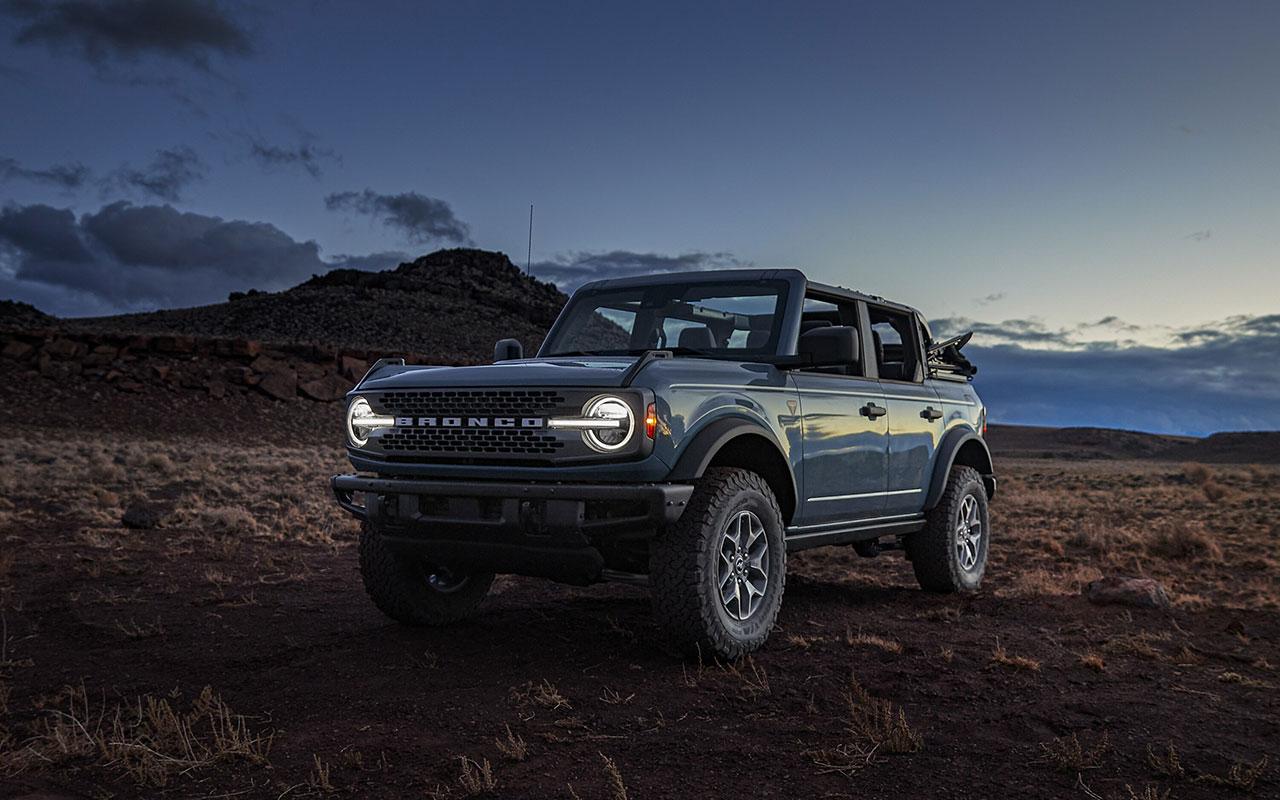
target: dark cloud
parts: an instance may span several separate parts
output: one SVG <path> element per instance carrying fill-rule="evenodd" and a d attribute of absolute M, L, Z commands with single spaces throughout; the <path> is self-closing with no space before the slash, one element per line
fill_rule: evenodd
<path fill-rule="evenodd" d="M 92 257 L 79 237 L 75 215 L 68 209 L 59 209 L 41 204 L 26 206 L 8 206 L 0 211 L 0 245 L 42 263 L 71 264 L 83 264 L 91 261 Z"/>
<path fill-rule="evenodd" d="M 90 169 L 78 163 L 50 166 L 44 169 L 28 168 L 13 158 L 0 158 L 0 181 L 21 180 L 55 186 L 69 190 L 79 188 L 87 182 L 90 176 Z"/>
<path fill-rule="evenodd" d="M 114 189 L 133 190 L 145 195 L 172 202 L 178 202 L 187 187 L 205 178 L 207 169 L 201 158 L 189 146 L 158 151 L 150 164 L 139 170 L 125 164 L 103 181 L 103 189 L 108 192 Z"/>
<path fill-rule="evenodd" d="M 990 407 L 993 420 L 997 422 L 1048 425 L 1088 425 L 1172 433 L 1205 434 L 1222 430 L 1280 429 L 1280 314 L 1232 317 L 1210 325 L 1172 332 L 1164 328 L 1142 328 L 1108 316 L 1095 323 L 1054 331 L 1035 321 L 1022 320 L 1000 323 L 985 323 L 953 318 L 933 322 L 936 337 L 970 329 L 976 334 L 965 352 L 980 368 L 974 384 Z M 1167 340 L 1165 347 L 1128 339 L 1080 340 L 1072 333 L 1087 329 L 1108 329 L 1143 334 L 1146 341 Z"/>
<path fill-rule="evenodd" d="M 53 3 L 34 0 L 8 0 L 0 9 L 21 22 L 13 41 L 18 44 L 47 46 L 52 49 L 69 49 L 93 64 L 102 65 L 109 61 L 134 62 L 144 55 L 152 55 L 184 62 L 206 70 L 211 56 L 242 57 L 253 53 L 251 36 L 222 6 L 208 0 L 59 0 Z"/>
<path fill-rule="evenodd" d="M 318 147 L 306 142 L 293 146 L 284 146 L 269 144 L 260 140 L 252 140 L 250 144 L 250 156 L 266 169 L 285 167 L 300 167 L 316 179 L 322 176 L 321 162 L 326 160 L 341 161 L 340 157 L 330 149 Z"/>
<path fill-rule="evenodd" d="M 469 227 L 456 217 L 448 202 L 413 192 L 394 194 L 379 194 L 368 188 L 361 192 L 351 191 L 330 194 L 325 199 L 326 207 L 332 211 L 348 211 L 379 219 L 387 226 L 401 231 L 412 243 L 427 243 L 440 241 L 458 244 L 470 243 Z"/>
<path fill-rule="evenodd" d="M 379 271 L 393 268 L 413 260 L 413 256 L 403 251 L 383 251 L 362 255 L 349 255 L 345 254 L 337 255 L 327 260 L 328 265 L 332 268 L 345 268 L 369 271 Z"/>
<path fill-rule="evenodd" d="M 980 306 L 985 306 L 1005 299 L 1007 293 L 1001 292 L 989 294 L 976 300 L 975 303 Z"/>
<path fill-rule="evenodd" d="M 1193 232 L 1184 237 L 1185 238 L 1200 242 L 1208 240 L 1212 238 L 1212 229 L 1204 229 Z"/>
<path fill-rule="evenodd" d="M 600 279 L 740 267 L 745 265 L 729 253 L 692 252 L 678 255 L 671 255 L 616 250 L 605 252 L 577 252 L 532 264 L 532 273 L 539 278 L 551 281 L 564 288 L 571 289 L 589 281 Z"/>
<path fill-rule="evenodd" d="M 220 301 L 231 291 L 252 288 L 278 291 L 337 266 L 372 269 L 407 260 L 402 253 L 377 253 L 366 257 L 340 256 L 335 262 L 322 259 L 315 241 L 297 241 L 270 223 L 235 220 L 180 211 L 169 205 L 137 205 L 117 201 L 78 218 L 69 210 L 40 205 L 6 207 L 0 214 L 0 288 L 6 295 L 31 302 L 48 311 L 68 315 L 188 305 Z"/>

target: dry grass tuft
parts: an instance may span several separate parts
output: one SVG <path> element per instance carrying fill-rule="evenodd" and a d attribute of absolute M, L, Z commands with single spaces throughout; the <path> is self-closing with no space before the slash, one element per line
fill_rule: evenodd
<path fill-rule="evenodd" d="M 1177 779 L 1185 777 L 1186 771 L 1181 762 L 1180 757 L 1173 743 L 1169 741 L 1166 751 L 1162 754 L 1157 754 L 1148 744 L 1147 749 L 1147 763 L 1157 774 Z"/>
<path fill-rule="evenodd" d="M 1136 792 L 1129 784 L 1125 784 L 1125 788 L 1129 796 L 1129 800 L 1169 800 L 1171 793 L 1171 789 L 1167 789 L 1163 792 L 1160 792 L 1158 786 L 1147 786 L 1143 788 L 1141 792 Z"/>
<path fill-rule="evenodd" d="M 552 684 L 545 679 L 539 683 L 528 682 L 521 687 L 513 687 L 508 694 L 513 702 L 522 705 L 534 704 L 552 710 L 566 709 L 571 710 L 573 704 Z"/>
<path fill-rule="evenodd" d="M 1255 763 L 1239 761 L 1232 765 L 1225 776 L 1219 776 L 1207 773 L 1198 774 L 1196 781 L 1229 788 L 1244 792 L 1252 792 L 1259 777 L 1265 772 L 1269 762 L 1269 757 L 1265 755 Z"/>
<path fill-rule="evenodd" d="M 509 724 L 505 725 L 506 736 L 495 738 L 495 746 L 503 756 L 513 761 L 523 761 L 528 753 L 528 747 L 524 739 L 520 735 L 513 733 Z"/>
<path fill-rule="evenodd" d="M 321 760 L 319 756 L 313 754 L 313 766 L 306 782 L 308 787 L 315 791 L 328 793 L 336 790 L 331 782 L 330 777 L 330 766 Z"/>
<path fill-rule="evenodd" d="M 1202 485 L 1211 480 L 1213 476 L 1211 471 L 1203 464 L 1190 462 L 1182 465 L 1182 476 L 1189 482 L 1195 485 Z"/>
<path fill-rule="evenodd" d="M 604 765 L 605 773 L 609 780 L 612 800 L 628 800 L 628 793 L 622 776 L 615 762 L 609 757 L 600 752 Z"/>
<path fill-rule="evenodd" d="M 901 708 L 895 708 L 891 701 L 871 696 L 852 676 L 846 695 L 848 711 L 848 730 L 855 741 L 865 742 L 878 751 L 888 753 L 914 753 L 923 748 L 923 738 L 920 733 L 911 729 Z"/>
<path fill-rule="evenodd" d="M 477 796 L 494 791 L 497 787 L 490 762 L 486 759 L 476 762 L 464 756 L 459 756 L 460 766 L 460 774 L 458 780 L 467 796 Z"/>
<path fill-rule="evenodd" d="M 855 635 L 852 631 L 846 630 L 845 642 L 850 646 L 868 646 L 878 648 L 886 652 L 899 655 L 903 649 L 901 644 L 895 640 L 886 638 L 873 634 L 864 633 L 861 629 Z"/>
<path fill-rule="evenodd" d="M 1201 489 L 1206 499 L 1210 502 L 1215 504 L 1225 499 L 1229 498 L 1232 494 L 1231 490 L 1215 481 L 1211 480 L 1201 485 Z"/>
<path fill-rule="evenodd" d="M 837 773 L 849 777 L 870 766 L 885 760 L 882 754 L 919 752 L 923 746 L 923 736 L 911 729 L 901 708 L 895 708 L 891 702 L 870 695 L 852 676 L 845 695 L 848 712 L 846 727 L 848 739 L 832 747 L 808 752 L 809 756 L 821 773 Z"/>
<path fill-rule="evenodd" d="M 50 708 L 36 724 L 34 735 L 22 746 L 0 756 L 0 768 L 14 775 L 38 763 L 45 766 L 83 759 L 94 759 L 98 765 L 116 768 L 142 786 L 165 787 L 171 779 L 227 760 L 265 764 L 274 735 L 251 732 L 245 717 L 234 714 L 208 686 L 185 712 L 176 710 L 169 700 L 145 695 L 130 703 L 94 708 L 83 686 L 64 692 L 66 710 Z"/>
<path fill-rule="evenodd" d="M 738 680 L 746 694 L 752 698 L 764 695 L 771 695 L 772 693 L 767 672 L 762 667 L 758 666 L 750 656 L 738 664 L 729 664 L 724 667 L 724 671 Z"/>
<path fill-rule="evenodd" d="M 1105 671 L 1105 662 L 1101 654 L 1091 650 L 1079 655 L 1079 664 L 1100 673 Z"/>
<path fill-rule="evenodd" d="M 997 639 L 996 645 L 992 652 L 990 663 L 1006 666 L 1018 670 L 1023 670 L 1035 672 L 1039 672 L 1041 668 L 1041 662 L 1032 658 L 1013 655 L 1007 652 Z"/>
<path fill-rule="evenodd" d="M 132 619 L 126 623 L 117 621 L 114 627 L 127 639 L 134 640 L 150 638 L 164 635 L 165 631 L 159 618 L 153 623 L 139 623 Z"/>
<path fill-rule="evenodd" d="M 1180 520 L 1176 520 L 1163 525 L 1148 542 L 1147 547 L 1148 552 L 1156 556 L 1173 559 L 1189 559 L 1193 558 L 1218 562 L 1222 560 L 1223 553 L 1220 544 L 1199 525 Z"/>
<path fill-rule="evenodd" d="M 1062 772 L 1077 772 L 1098 768 L 1101 764 L 1101 758 L 1109 748 L 1109 741 L 1105 731 L 1091 747 L 1086 747 L 1080 740 L 1077 733 L 1073 732 L 1069 737 L 1056 738 L 1040 745 L 1046 759 Z"/>
<path fill-rule="evenodd" d="M 624 696 L 620 693 L 608 687 L 605 687 L 602 694 L 601 700 L 607 704 L 612 705 L 625 705 L 635 698 L 635 693 Z"/>

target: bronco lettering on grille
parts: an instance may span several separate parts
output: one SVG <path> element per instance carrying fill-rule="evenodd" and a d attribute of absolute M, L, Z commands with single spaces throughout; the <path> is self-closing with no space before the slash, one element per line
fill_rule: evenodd
<path fill-rule="evenodd" d="M 396 417 L 395 422 L 396 427 L 455 428 L 512 428 L 535 429 L 545 428 L 545 419 L 540 417 L 452 416 L 431 416 L 429 417 Z"/>

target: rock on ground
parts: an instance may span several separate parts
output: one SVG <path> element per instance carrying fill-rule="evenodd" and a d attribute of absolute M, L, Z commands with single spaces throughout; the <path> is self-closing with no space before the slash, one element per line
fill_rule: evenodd
<path fill-rule="evenodd" d="M 1159 582 L 1148 578 L 1108 577 L 1088 583 L 1083 593 L 1090 603 L 1102 605 L 1114 604 L 1168 610 L 1171 606 L 1171 602 L 1164 588 Z"/>

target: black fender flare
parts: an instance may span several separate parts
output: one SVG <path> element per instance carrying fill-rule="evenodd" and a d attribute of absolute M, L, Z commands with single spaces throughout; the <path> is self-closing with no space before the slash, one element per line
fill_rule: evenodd
<path fill-rule="evenodd" d="M 668 479 L 675 482 L 689 482 L 701 478 L 712 461 L 724 445 L 741 435 L 748 434 L 761 436 L 771 444 L 779 458 L 788 465 L 787 472 L 792 497 L 798 500 L 799 496 L 794 475 L 787 458 L 774 433 L 762 424 L 739 417 L 717 419 L 694 433 L 692 440 L 685 444 Z"/>
<path fill-rule="evenodd" d="M 950 472 L 962 447 L 975 447 L 969 443 L 976 442 L 976 447 L 980 450 L 978 470 L 983 476 L 989 498 L 995 496 L 996 484 L 990 451 L 985 441 L 974 430 L 966 428 L 956 428 L 946 433 L 939 444 L 936 455 L 928 493 L 923 508 L 926 512 L 932 510 L 940 501 L 945 490 Z"/>

